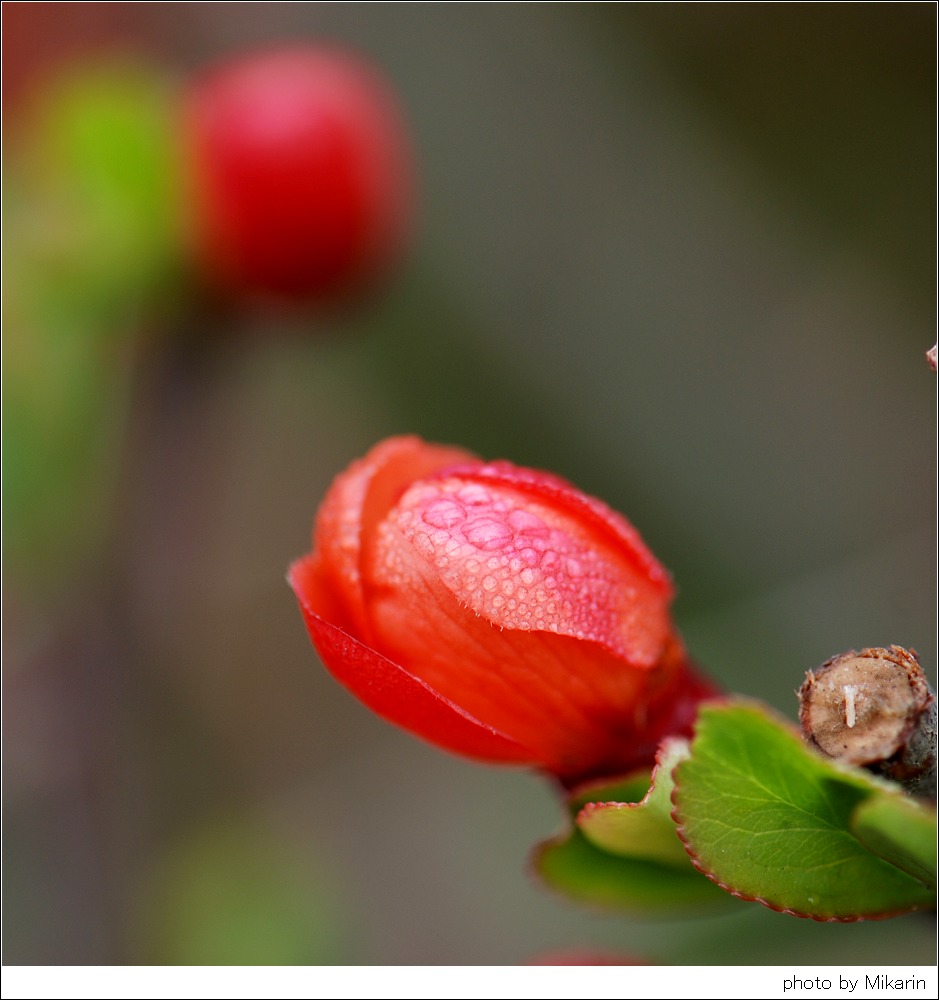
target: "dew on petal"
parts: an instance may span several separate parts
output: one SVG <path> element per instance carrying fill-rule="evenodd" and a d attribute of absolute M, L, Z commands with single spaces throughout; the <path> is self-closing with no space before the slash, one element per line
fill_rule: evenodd
<path fill-rule="evenodd" d="M 447 497 L 443 497 L 432 502 L 423 510 L 422 517 L 425 522 L 435 528 L 447 529 L 463 521 L 466 516 L 466 510 L 462 505 Z"/>
<path fill-rule="evenodd" d="M 630 657 L 636 663 L 654 662 L 668 628 L 667 610 L 660 597 L 660 588 L 649 587 L 628 558 L 603 533 L 592 533 L 593 522 L 583 525 L 564 505 L 555 505 L 552 496 L 534 496 L 497 482 L 504 473 L 493 467 L 487 485 L 468 481 L 456 470 L 452 476 L 415 483 L 399 500 L 391 516 L 402 538 L 438 572 L 440 580 L 463 606 L 502 628 L 545 631 L 599 642 Z"/>
<path fill-rule="evenodd" d="M 481 517 L 466 525 L 463 530 L 466 540 L 479 549 L 488 550 L 501 549 L 512 537 L 512 529 L 504 522 L 492 517 Z"/>
<path fill-rule="evenodd" d="M 547 537 L 550 530 L 542 519 L 529 511 L 522 509 L 515 509 L 508 515 L 507 520 L 510 526 L 519 534 Z"/>
<path fill-rule="evenodd" d="M 488 490 L 481 486 L 476 484 L 470 484 L 459 489 L 456 495 L 458 500 L 464 504 L 472 506 L 487 505 L 492 504 L 492 496 Z"/>

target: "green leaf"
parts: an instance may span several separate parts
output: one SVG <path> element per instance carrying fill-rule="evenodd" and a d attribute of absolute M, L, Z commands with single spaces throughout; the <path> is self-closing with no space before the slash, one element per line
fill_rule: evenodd
<path fill-rule="evenodd" d="M 576 826 L 568 832 L 537 847 L 532 866 L 548 886 L 575 900 L 655 917 L 731 904 L 733 900 L 694 869 L 678 837 L 670 813 L 671 773 L 676 763 L 689 752 L 686 740 L 668 740 L 660 749 L 650 788 L 650 774 L 643 770 L 613 782 L 599 782 L 577 788 L 567 802 Z"/>
<path fill-rule="evenodd" d="M 653 861 L 683 868 L 689 867 L 689 858 L 676 832 L 676 828 L 671 816 L 672 771 L 689 753 L 687 740 L 673 739 L 663 743 L 658 755 L 651 786 L 640 801 L 616 801 L 596 802 L 585 805 L 577 817 L 577 824 L 586 839 L 596 847 L 616 855 Z"/>
<path fill-rule="evenodd" d="M 937 882 L 936 859 L 936 820 L 935 809 L 931 809 L 921 802 L 900 794 L 882 794 L 869 798 L 855 809 L 851 819 L 851 828 L 862 843 L 876 853 L 934 890 Z"/>
<path fill-rule="evenodd" d="M 650 769 L 643 769 L 616 780 L 603 779 L 577 786 L 566 800 L 572 819 L 586 806 L 591 803 L 608 802 L 630 803 L 640 801 L 649 791 L 651 780 Z"/>
<path fill-rule="evenodd" d="M 851 829 L 856 809 L 870 800 L 896 794 L 862 771 L 842 768 L 807 749 L 792 729 L 760 705 L 740 702 L 702 707 L 690 756 L 676 767 L 674 801 L 679 834 L 701 870 L 734 895 L 761 902 L 772 908 L 821 920 L 845 920 L 889 916 L 934 905 L 934 894 L 921 882 L 867 848 Z"/>
<path fill-rule="evenodd" d="M 536 872 L 548 886 L 572 899 L 605 907 L 637 913 L 647 916 L 665 916 L 722 905 L 733 900 L 687 864 L 684 869 L 641 859 L 619 857 L 593 847 L 577 829 L 565 836 L 542 844 L 534 851 L 533 866 Z"/>

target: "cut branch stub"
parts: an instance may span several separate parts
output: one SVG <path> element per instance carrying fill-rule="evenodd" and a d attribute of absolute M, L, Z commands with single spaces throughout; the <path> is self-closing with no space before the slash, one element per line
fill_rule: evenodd
<path fill-rule="evenodd" d="M 901 783 L 912 793 L 936 798 L 936 700 L 914 653 L 897 646 L 846 652 L 832 658 L 815 671 L 809 671 L 799 692 L 801 725 L 805 740 L 827 756 L 853 765 L 860 766 Z"/>

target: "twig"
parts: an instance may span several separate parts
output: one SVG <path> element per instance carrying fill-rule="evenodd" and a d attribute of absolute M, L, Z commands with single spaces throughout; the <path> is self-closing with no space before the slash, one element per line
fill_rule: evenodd
<path fill-rule="evenodd" d="M 865 768 L 900 783 L 911 793 L 936 799 L 936 751 L 937 717 L 936 699 L 928 684 L 915 653 L 898 646 L 851 651 L 835 656 L 813 672 L 809 671 L 799 692 L 801 725 L 805 740 L 827 756 Z"/>

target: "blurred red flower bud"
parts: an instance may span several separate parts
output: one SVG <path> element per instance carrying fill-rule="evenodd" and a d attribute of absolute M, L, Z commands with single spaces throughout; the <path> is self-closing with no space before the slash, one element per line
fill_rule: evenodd
<path fill-rule="evenodd" d="M 486 463 L 459 449 L 428 444 L 411 436 L 384 440 L 334 481 L 316 518 L 313 553 L 293 564 L 289 576 L 315 647 L 333 675 L 376 713 L 443 747 L 484 761 L 530 763 L 570 783 L 651 764 L 659 738 L 668 733 L 688 730 L 698 701 L 715 692 L 691 667 L 668 613 L 672 589 L 669 577 L 625 519 L 556 476 L 499 462 Z"/>
<path fill-rule="evenodd" d="M 402 243 L 410 216 L 411 163 L 403 122 L 390 87 L 366 61 L 339 49 L 297 46 L 234 59 L 192 82 L 184 103 L 184 161 L 191 197 L 189 227 L 193 255 L 209 282 L 236 293 L 306 301 L 328 301 L 368 284 L 391 262 Z"/>

